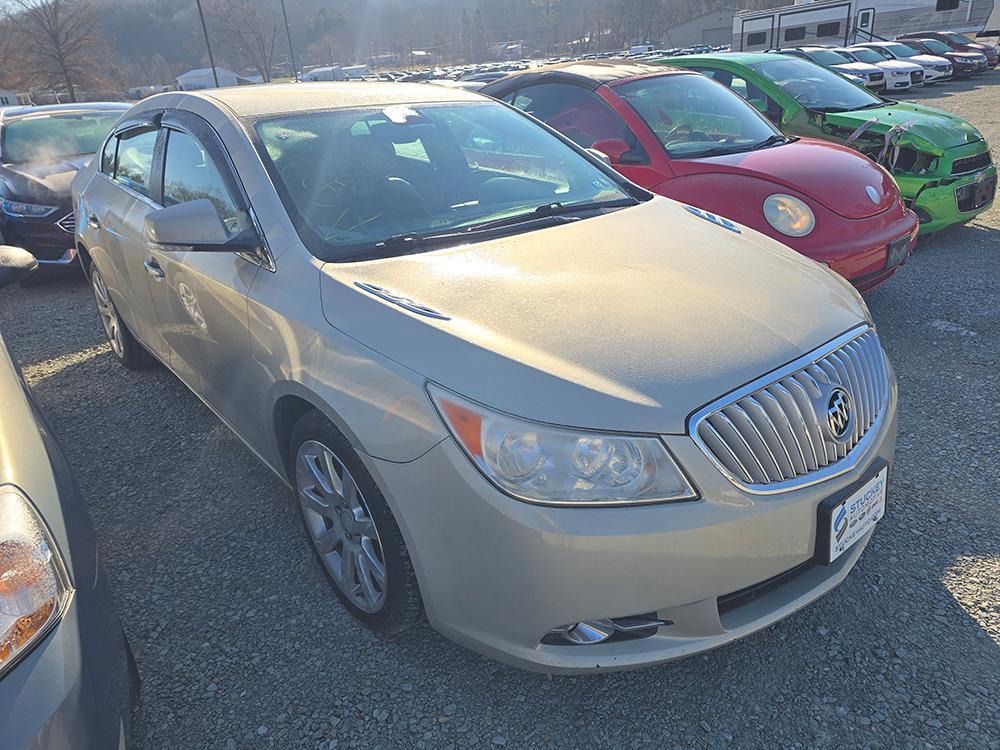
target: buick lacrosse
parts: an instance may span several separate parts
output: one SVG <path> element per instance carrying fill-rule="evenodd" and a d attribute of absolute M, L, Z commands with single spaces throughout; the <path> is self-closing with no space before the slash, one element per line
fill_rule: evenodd
<path fill-rule="evenodd" d="M 425 617 L 444 635 L 485 654 L 523 667 L 559 672 L 617 669 L 658 663 L 725 644 L 784 617 L 835 587 L 856 563 L 884 511 L 896 431 L 894 378 L 864 303 L 849 283 L 770 238 L 700 209 L 649 194 L 561 135 L 511 107 L 463 90 L 403 84 L 334 83 L 262 86 L 153 96 L 127 113 L 74 184 L 79 251 L 112 352 L 129 369 L 162 361 L 295 491 L 307 537 L 344 608 L 371 629 L 399 632 Z"/>

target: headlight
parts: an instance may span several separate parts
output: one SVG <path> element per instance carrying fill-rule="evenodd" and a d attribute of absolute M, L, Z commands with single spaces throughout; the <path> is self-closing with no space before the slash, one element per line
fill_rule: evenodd
<path fill-rule="evenodd" d="M 429 393 L 451 434 L 483 475 L 504 492 L 524 501 L 558 505 L 613 505 L 694 499 L 697 495 L 659 438 L 651 436 L 612 435 L 562 428 L 517 419 L 468 401 L 429 383 Z"/>
<path fill-rule="evenodd" d="M 56 211 L 57 207 L 34 204 L 6 199 L 0 200 L 0 209 L 9 216 L 16 218 L 41 218 L 49 215 Z"/>
<path fill-rule="evenodd" d="M 815 225 L 815 217 L 809 206 L 799 199 L 785 194 L 775 194 L 766 198 L 763 204 L 763 212 L 766 220 L 772 227 L 783 234 L 793 237 L 800 237 L 808 235 L 813 229 Z"/>
<path fill-rule="evenodd" d="M 27 500 L 16 488 L 3 485 L 0 489 L 0 675 L 14 664 L 17 659 L 31 649 L 60 618 L 72 594 L 64 567 L 44 526 Z"/>

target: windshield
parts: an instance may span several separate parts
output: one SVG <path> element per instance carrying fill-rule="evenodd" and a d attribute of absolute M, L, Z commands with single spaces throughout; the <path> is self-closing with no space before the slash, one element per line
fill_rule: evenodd
<path fill-rule="evenodd" d="M 700 75 L 665 75 L 637 80 L 614 87 L 614 91 L 632 106 L 655 134 L 671 158 L 694 158 L 748 150 L 780 133 L 746 101 L 724 86 Z"/>
<path fill-rule="evenodd" d="M 897 57 L 904 58 L 912 57 L 919 54 L 918 51 L 902 43 L 894 43 L 885 45 L 885 48 Z"/>
<path fill-rule="evenodd" d="M 852 61 L 840 53 L 830 50 L 811 50 L 806 54 L 815 62 L 825 66 L 843 64 L 847 64 Z"/>
<path fill-rule="evenodd" d="M 940 53 L 948 53 L 953 52 L 952 48 L 944 43 L 934 39 L 926 39 L 921 40 L 921 44 L 931 52 Z"/>
<path fill-rule="evenodd" d="M 113 110 L 31 115 L 10 121 L 3 126 L 0 153 L 5 163 L 54 163 L 67 158 L 95 153 L 111 128 L 124 111 Z"/>
<path fill-rule="evenodd" d="M 862 62 L 874 64 L 885 62 L 886 58 L 885 56 L 871 49 L 863 48 L 854 48 L 847 51 L 851 56 Z"/>
<path fill-rule="evenodd" d="M 962 45 L 966 45 L 972 43 L 971 39 L 955 32 L 943 32 L 940 34 L 953 44 Z"/>
<path fill-rule="evenodd" d="M 786 59 L 768 61 L 754 64 L 750 67 L 772 81 L 805 108 L 814 110 L 845 111 L 882 105 L 882 100 L 834 72 L 804 60 L 790 57 Z"/>
<path fill-rule="evenodd" d="M 401 106 L 378 109 L 355 109 L 308 113 L 258 121 L 255 125 L 265 158 L 285 205 L 306 245 L 318 256 L 328 260 L 346 259 L 383 242 L 407 236 L 449 233 L 520 215 L 531 215 L 542 206 L 606 203 L 610 206 L 630 198 L 623 185 L 529 118 L 495 102 Z"/>

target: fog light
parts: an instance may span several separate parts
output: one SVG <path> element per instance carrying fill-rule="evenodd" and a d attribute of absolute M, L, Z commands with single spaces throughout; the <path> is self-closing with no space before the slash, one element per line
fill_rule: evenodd
<path fill-rule="evenodd" d="M 599 620 L 583 621 L 565 626 L 562 632 L 564 638 L 574 644 L 587 645 L 603 642 L 612 636 L 616 629 L 615 624 L 610 619 L 597 619 Z"/>

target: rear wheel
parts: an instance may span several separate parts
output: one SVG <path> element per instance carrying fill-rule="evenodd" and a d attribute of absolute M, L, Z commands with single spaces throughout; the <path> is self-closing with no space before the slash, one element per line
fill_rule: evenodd
<path fill-rule="evenodd" d="M 302 417 L 293 429 L 289 456 L 295 490 L 303 523 L 313 548 L 337 596 L 348 611 L 366 626 L 374 630 L 395 633 L 409 629 L 421 619 L 423 612 L 419 589 L 410 559 L 397 524 L 380 490 L 351 445 L 325 416 L 315 410 Z"/>
<path fill-rule="evenodd" d="M 129 369 L 145 369 L 155 364 L 155 359 L 135 338 L 122 321 L 116 308 L 109 294 L 103 278 L 97 268 L 91 266 L 91 283 L 100 319 L 113 353 L 120 363 Z"/>

